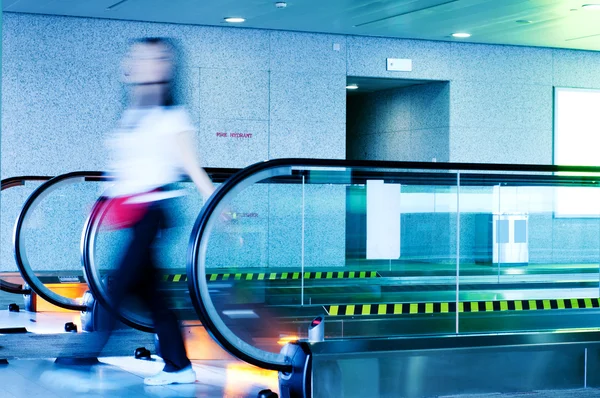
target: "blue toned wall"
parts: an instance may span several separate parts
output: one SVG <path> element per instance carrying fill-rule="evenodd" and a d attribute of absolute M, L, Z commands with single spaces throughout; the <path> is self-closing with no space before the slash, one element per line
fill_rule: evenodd
<path fill-rule="evenodd" d="M 105 153 L 103 139 L 106 132 L 112 129 L 123 107 L 123 90 L 118 80 L 119 64 L 129 39 L 150 35 L 170 36 L 178 39 L 185 56 L 182 93 L 198 127 L 199 152 L 204 166 L 240 167 L 269 158 L 296 157 L 344 158 L 346 154 L 346 76 L 375 77 L 448 81 L 447 94 L 450 100 L 447 142 L 448 154 L 437 159 L 462 162 L 552 163 L 552 86 L 600 88 L 600 54 L 592 52 L 378 38 L 100 20 L 5 13 L 3 30 L 1 175 L 7 177 L 22 174 L 55 174 L 75 170 L 104 168 Z M 267 221 L 252 220 L 258 230 L 263 221 L 269 224 L 269 236 L 254 233 L 252 239 L 267 247 L 294 233 L 298 223 L 291 203 L 298 198 L 296 192 L 285 192 L 291 200 L 268 203 Z M 336 191 L 327 200 L 338 204 L 340 217 L 334 217 L 331 226 L 311 223 L 323 206 L 314 206 L 315 214 L 307 214 L 311 236 L 306 243 L 316 250 L 344 242 L 345 195 Z M 259 263 L 274 266 L 297 265 L 301 256 L 288 252 L 279 257 L 271 253 L 260 257 Z M 407 73 L 387 72 L 385 59 L 389 57 L 412 58 L 414 70 Z M 344 247 L 327 251 L 326 265 L 343 264 Z M 430 158 L 431 141 L 423 139 L 416 151 Z M 2 219 L 2 238 L 9 236 L 12 220 Z M 3 245 L 2 264 L 11 264 L 11 252 Z M 229 133 L 250 133 L 253 138 L 232 138 Z M 69 216 L 60 207 L 54 220 Z M 318 238 L 327 235 L 329 241 Z"/>
<path fill-rule="evenodd" d="M 185 95 L 199 126 L 200 151 L 206 166 L 241 166 L 268 158 L 295 156 L 345 158 L 345 76 L 440 80 L 449 81 L 449 161 L 552 163 L 552 86 L 600 88 L 600 54 L 581 51 L 312 34 L 227 28 L 142 23 L 28 15 L 6 13 L 4 22 L 2 176 L 36 172 L 53 174 L 74 169 L 103 167 L 104 154 L 100 139 L 112 127 L 122 108 L 122 90 L 117 79 L 119 61 L 129 39 L 146 35 L 163 35 L 178 38 L 186 57 L 184 71 Z M 412 72 L 388 72 L 385 68 L 386 57 L 412 58 L 414 67 Z M 217 139 L 216 132 L 252 132 L 252 139 Z M 339 52 L 333 49 L 333 43 L 341 44 Z"/>
<path fill-rule="evenodd" d="M 140 23 L 13 14 L 7 14 L 4 33 L 3 84 L 3 176 L 26 174 L 56 174 L 74 170 L 104 170 L 106 153 L 103 144 L 105 133 L 112 129 L 123 108 L 124 93 L 119 81 L 119 66 L 130 39 L 148 35 L 175 37 L 184 54 L 181 93 L 198 127 L 198 149 L 203 166 L 241 167 L 270 158 L 285 157 L 345 158 L 345 93 L 346 57 L 345 38 L 337 36 L 303 35 L 277 32 Z M 220 256 L 210 257 L 213 266 L 268 266 L 295 267 L 301 265 L 301 255 L 292 251 L 285 239 L 300 234 L 300 214 L 292 204 L 301 198 L 294 192 L 285 191 L 279 200 L 269 200 L 269 192 L 275 188 L 266 186 L 242 195 L 234 210 L 258 217 L 241 219 L 215 234 L 214 247 Z M 80 270 L 78 251 L 72 240 L 80 234 L 88 203 L 102 191 L 96 184 L 85 184 L 57 192 L 45 201 L 39 212 L 53 215 L 33 218 L 25 241 L 34 270 Z M 343 265 L 344 214 L 334 217 L 326 227 L 314 221 L 328 204 L 344 203 L 344 192 L 313 193 L 307 189 L 306 242 L 307 252 L 322 254 L 318 259 L 307 256 L 305 265 Z M 165 266 L 184 267 L 188 235 L 200 204 L 193 196 L 180 214 L 179 227 L 166 233 L 161 243 L 166 247 L 161 263 Z M 10 241 L 14 215 L 2 218 L 2 269 L 14 271 Z M 3 206 L 3 214 L 15 214 L 22 202 L 16 200 Z M 64 206 L 65 198 L 74 189 L 80 198 L 75 205 Z M 112 255 L 99 248 L 99 260 Z M 251 134 L 251 138 L 232 137 L 231 133 Z M 323 228 L 327 228 L 327 239 L 318 239 Z M 280 241 L 283 250 L 267 251 L 268 247 L 278 247 Z M 333 42 L 340 43 L 340 51 L 333 51 Z M 105 246 L 110 245 L 111 237 L 106 237 Z"/>
<path fill-rule="evenodd" d="M 594 78 L 585 68 L 598 69 L 599 54 L 573 51 L 517 47 L 354 37 L 348 37 L 348 74 L 352 76 L 391 77 L 450 81 L 450 161 L 468 162 L 547 163 L 552 163 L 552 85 L 571 85 L 581 87 L 600 87 L 600 78 Z M 413 72 L 400 73 L 385 71 L 385 57 L 413 58 Z M 582 59 L 579 64 L 572 59 Z M 568 72 L 568 65 L 574 67 Z"/>
<path fill-rule="evenodd" d="M 306 35 L 277 32 L 40 16 L 8 13 L 5 17 L 3 76 L 3 176 L 37 173 L 53 174 L 79 169 L 104 168 L 103 136 L 113 128 L 122 108 L 123 90 L 119 82 L 119 66 L 130 39 L 150 35 L 171 37 L 177 39 L 184 55 L 182 94 L 199 128 L 199 150 L 204 166 L 241 167 L 273 157 L 304 157 L 345 158 L 345 90 L 346 58 L 345 37 Z M 229 133 L 250 133 L 252 138 L 232 138 Z M 333 42 L 341 42 L 341 51 L 332 51 Z M 218 132 L 226 133 L 228 137 L 217 137 Z"/>

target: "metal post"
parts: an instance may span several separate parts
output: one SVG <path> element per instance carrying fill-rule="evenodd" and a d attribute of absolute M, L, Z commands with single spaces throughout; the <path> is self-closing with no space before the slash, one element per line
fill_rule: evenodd
<path fill-rule="evenodd" d="M 498 219 L 496 222 L 496 242 L 499 242 L 500 226 L 503 225 L 500 221 L 501 215 L 501 184 L 498 184 Z M 500 284 L 500 269 L 502 261 L 501 260 L 502 251 L 500 249 L 500 243 L 495 244 L 493 241 L 493 246 L 497 246 L 498 254 L 497 277 L 497 283 Z"/>
<path fill-rule="evenodd" d="M 587 367 L 588 361 L 588 350 L 589 349 L 585 348 L 584 361 L 584 388 L 587 388 L 587 371 L 588 365 Z"/>
<path fill-rule="evenodd" d="M 459 286 L 460 264 L 460 202 L 460 171 L 457 172 L 457 195 L 456 230 L 457 237 L 456 240 L 456 303 L 456 334 L 460 333 L 459 332 Z"/>
<path fill-rule="evenodd" d="M 305 305 L 304 304 L 304 279 L 305 271 L 304 273 L 305 261 L 305 176 L 303 173 L 302 178 L 302 225 L 301 248 L 301 306 Z"/>

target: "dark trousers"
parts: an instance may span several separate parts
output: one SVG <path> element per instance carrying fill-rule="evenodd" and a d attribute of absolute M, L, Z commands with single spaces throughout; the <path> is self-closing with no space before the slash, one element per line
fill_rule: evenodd
<path fill-rule="evenodd" d="M 159 277 L 155 264 L 153 252 L 153 243 L 158 233 L 165 222 L 165 214 L 159 205 L 153 204 L 143 218 L 132 229 L 133 236 L 109 286 L 109 290 L 111 306 L 115 309 L 120 309 L 126 298 L 133 296 L 141 301 L 151 312 L 155 331 L 159 339 L 161 355 L 165 363 L 164 371 L 171 372 L 180 370 L 190 365 L 186 352 L 178 321 L 174 313 L 168 308 L 167 299 L 159 290 Z M 111 332 L 99 332 L 96 352 L 100 352 L 108 340 Z M 110 331 L 114 328 L 115 320 L 111 319 Z"/>

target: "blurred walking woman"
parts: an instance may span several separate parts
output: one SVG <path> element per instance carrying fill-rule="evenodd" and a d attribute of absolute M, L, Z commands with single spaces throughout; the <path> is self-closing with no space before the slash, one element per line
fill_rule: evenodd
<path fill-rule="evenodd" d="M 157 273 L 152 249 L 154 240 L 165 223 L 165 203 L 178 194 L 168 187 L 181 180 L 182 175 L 188 175 L 206 199 L 214 192 L 214 185 L 199 164 L 195 154 L 193 135 L 195 130 L 185 109 L 174 102 L 174 87 L 176 55 L 175 48 L 168 39 L 154 38 L 144 38 L 133 43 L 123 63 L 123 79 L 129 90 L 129 105 L 123 115 L 116 132 L 108 142 L 112 153 L 110 172 L 116 181 L 107 194 L 112 201 L 108 222 L 115 228 L 131 228 L 132 237 L 120 262 L 117 271 L 116 285 L 111 286 L 111 307 L 118 309 L 127 295 L 133 292 L 151 310 L 155 331 L 159 338 L 162 356 L 165 363 L 164 369 L 158 375 L 145 379 L 145 385 L 163 385 L 175 383 L 195 383 L 196 376 L 187 355 L 178 322 L 174 314 L 166 307 L 166 301 L 159 292 Z"/>

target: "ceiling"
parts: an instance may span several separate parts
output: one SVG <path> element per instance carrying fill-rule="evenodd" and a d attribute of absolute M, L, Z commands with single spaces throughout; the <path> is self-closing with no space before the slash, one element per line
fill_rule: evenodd
<path fill-rule="evenodd" d="M 223 17 L 240 16 L 246 18 L 246 22 L 235 26 L 243 27 L 342 34 L 472 42 L 596 50 L 600 50 L 600 10 L 593 11 L 582 9 L 583 4 L 600 3 L 600 0 L 289 0 L 285 9 L 277 9 L 273 0 L 3 0 L 2 11 L 159 22 L 224 26 Z M 454 39 L 449 35 L 455 32 L 467 32 L 473 35 L 468 39 Z M 519 23 L 520 19 L 531 23 Z"/>

